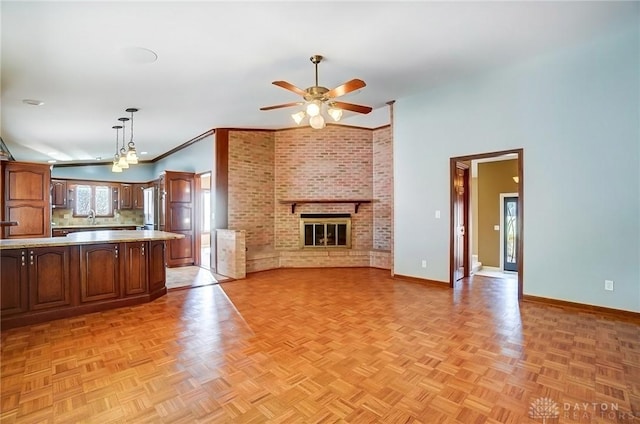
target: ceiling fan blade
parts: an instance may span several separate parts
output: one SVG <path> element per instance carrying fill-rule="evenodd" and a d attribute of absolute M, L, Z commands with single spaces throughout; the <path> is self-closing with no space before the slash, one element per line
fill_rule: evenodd
<path fill-rule="evenodd" d="M 282 88 L 286 89 L 302 96 L 306 96 L 307 92 L 285 81 L 273 81 L 273 84 Z"/>
<path fill-rule="evenodd" d="M 281 108 L 289 107 L 305 104 L 302 102 L 292 102 L 290 103 L 282 104 L 264 107 L 262 107 L 259 109 L 263 111 L 270 110 Z"/>
<path fill-rule="evenodd" d="M 349 103 L 334 101 L 335 102 L 331 102 L 332 106 L 333 106 L 340 109 L 351 111 L 363 114 L 367 114 L 371 112 L 373 108 L 366 106 L 365 106 Z"/>
<path fill-rule="evenodd" d="M 337 87 L 330 90 L 323 95 L 327 98 L 333 98 L 342 96 L 348 93 L 362 88 L 366 86 L 365 82 L 359 79 L 353 79 Z"/>

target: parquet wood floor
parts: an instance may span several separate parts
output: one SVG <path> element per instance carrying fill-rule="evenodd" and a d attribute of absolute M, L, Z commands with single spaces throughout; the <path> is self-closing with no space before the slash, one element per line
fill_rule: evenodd
<path fill-rule="evenodd" d="M 640 323 L 630 320 L 516 301 L 516 282 L 475 276 L 453 290 L 389 278 L 388 270 L 362 269 L 285 269 L 250 274 L 247 279 L 171 292 L 151 303 L 1 332 L 1 423 L 497 423 L 640 423 Z"/>
<path fill-rule="evenodd" d="M 166 286 L 169 291 L 179 289 L 184 289 L 219 283 L 220 282 L 230 281 L 230 278 L 217 274 L 208 269 L 197 266 L 184 266 L 180 267 L 166 268 Z"/>

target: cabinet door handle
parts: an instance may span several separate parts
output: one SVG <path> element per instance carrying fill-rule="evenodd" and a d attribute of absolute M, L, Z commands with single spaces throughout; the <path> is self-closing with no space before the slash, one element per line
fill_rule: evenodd
<path fill-rule="evenodd" d="M 145 247 L 143 243 L 141 246 L 141 253 L 143 257 L 145 254 Z"/>
<path fill-rule="evenodd" d="M 34 265 L 34 252 L 32 251 L 30 251 L 30 265 Z"/>
<path fill-rule="evenodd" d="M 24 266 L 26 265 L 26 258 L 25 251 L 22 251 L 21 254 L 21 265 Z"/>
<path fill-rule="evenodd" d="M 116 245 L 115 250 L 115 258 L 118 258 L 118 248 Z"/>

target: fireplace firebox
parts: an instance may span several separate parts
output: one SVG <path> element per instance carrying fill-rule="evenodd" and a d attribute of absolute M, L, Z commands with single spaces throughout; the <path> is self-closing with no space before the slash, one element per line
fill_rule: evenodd
<path fill-rule="evenodd" d="M 300 248 L 351 248 L 351 218 L 350 214 L 301 214 L 300 221 Z"/>

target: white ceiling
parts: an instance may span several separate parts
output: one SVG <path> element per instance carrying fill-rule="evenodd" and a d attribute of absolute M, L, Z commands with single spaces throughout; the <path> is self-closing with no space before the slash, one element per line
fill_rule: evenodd
<path fill-rule="evenodd" d="M 345 114 L 344 124 L 375 128 L 390 122 L 386 103 L 473 73 L 485 71 L 590 38 L 638 18 L 638 2 L 455 2 L 368 2 L 178 1 L 109 2 L 1 1 L 2 64 L 1 135 L 15 159 L 27 161 L 94 162 L 97 156 L 108 162 L 115 152 L 115 131 L 111 128 L 129 107 L 136 107 L 134 134 L 138 151 L 148 151 L 145 161 L 152 159 L 215 127 L 276 129 L 294 126 L 290 116 L 297 108 L 260 111 L 259 107 L 300 100 L 296 94 L 271 84 L 275 80 L 285 80 L 303 89 L 314 84 L 314 68 L 308 57 L 319 53 L 327 58 L 319 65 L 319 85 L 332 88 L 353 78 L 363 79 L 368 86 L 339 100 L 374 107 L 371 115 Z M 157 62 L 138 63 L 126 53 L 132 48 L 145 48 L 157 53 Z M 23 99 L 43 100 L 43 106 L 24 105 Z"/>

